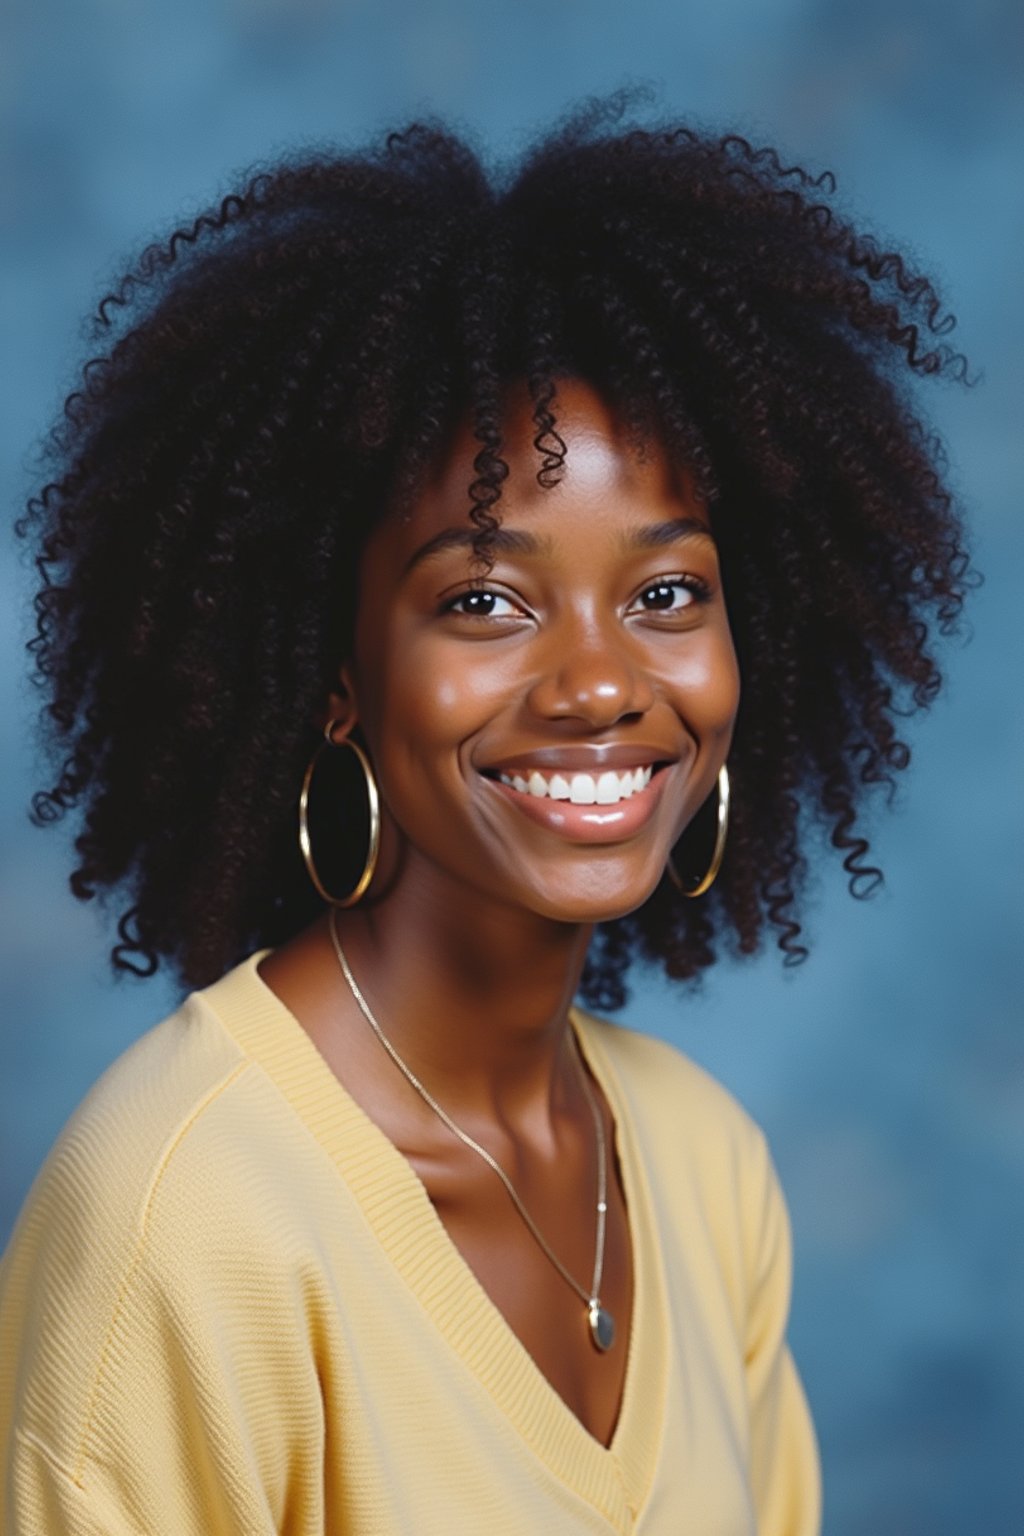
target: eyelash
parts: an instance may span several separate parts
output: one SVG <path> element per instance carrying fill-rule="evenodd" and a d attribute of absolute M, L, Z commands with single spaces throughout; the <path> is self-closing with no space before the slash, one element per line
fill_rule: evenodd
<path fill-rule="evenodd" d="M 695 575 L 689 574 L 677 577 L 661 578 L 646 585 L 637 596 L 642 597 L 651 592 L 671 588 L 681 588 L 688 592 L 692 603 L 684 604 L 684 608 L 710 601 L 711 589 L 707 582 Z M 674 609 L 648 609 L 647 612 L 676 612 L 684 610 Z"/>
<path fill-rule="evenodd" d="M 681 588 L 689 593 L 692 603 L 683 604 L 681 608 L 660 609 L 656 608 L 642 610 L 648 613 L 678 613 L 693 605 L 705 603 L 711 598 L 711 589 L 703 579 L 694 575 L 684 575 L 679 577 L 661 578 L 646 585 L 637 595 L 639 599 L 652 592 L 669 588 Z M 476 587 L 457 594 L 445 601 L 441 613 L 457 613 L 461 616 L 484 622 L 502 622 L 511 616 L 464 612 L 458 609 L 458 604 L 475 597 L 492 597 L 509 602 L 513 601 L 501 593 L 487 587 Z"/>
<path fill-rule="evenodd" d="M 474 588 L 458 594 L 444 602 L 441 613 L 456 613 L 460 616 L 485 621 L 491 620 L 494 616 L 491 614 L 460 611 L 457 605 L 472 598 L 491 597 L 508 602 L 512 602 L 502 594 L 487 588 Z M 500 620 L 509 616 L 499 616 Z"/>

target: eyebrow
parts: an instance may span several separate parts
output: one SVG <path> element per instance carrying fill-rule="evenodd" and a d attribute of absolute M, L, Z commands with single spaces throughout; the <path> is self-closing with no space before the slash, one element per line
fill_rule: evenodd
<path fill-rule="evenodd" d="M 658 548 L 692 537 L 702 537 L 714 543 L 708 524 L 696 518 L 682 517 L 654 524 L 641 525 L 629 531 L 622 540 L 623 553 L 639 549 Z M 408 560 L 403 571 L 403 577 L 421 563 L 451 549 L 472 547 L 480 531 L 475 527 L 461 526 L 444 530 L 425 542 Z M 550 537 L 539 537 L 523 530 L 510 529 L 500 525 L 487 536 L 490 549 L 500 553 L 535 555 L 550 555 L 553 546 Z"/>
<path fill-rule="evenodd" d="M 446 529 L 431 538 L 412 555 L 404 567 L 403 575 L 407 574 L 420 563 L 452 548 L 471 548 L 481 532 L 475 525 Z M 509 529 L 499 525 L 488 536 L 488 543 L 491 549 L 501 553 L 536 554 L 546 554 L 551 552 L 551 541 L 520 530 Z"/>
<path fill-rule="evenodd" d="M 693 517 L 683 517 L 655 524 L 640 525 L 629 533 L 623 540 L 624 551 L 661 547 L 685 539 L 701 536 L 714 544 L 714 539 L 710 528 L 707 523 Z"/>

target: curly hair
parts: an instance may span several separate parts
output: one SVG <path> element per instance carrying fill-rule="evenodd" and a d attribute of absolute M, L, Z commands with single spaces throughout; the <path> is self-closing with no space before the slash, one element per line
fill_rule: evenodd
<path fill-rule="evenodd" d="M 540 485 L 558 482 L 557 379 L 579 376 L 603 393 L 629 428 L 687 464 L 712 517 L 743 683 L 730 764 L 735 794 L 728 850 L 718 883 L 701 902 L 685 902 L 665 880 L 640 910 L 598 928 L 581 985 L 590 1006 L 620 1007 L 630 960 L 659 961 L 672 978 L 690 978 L 714 960 L 721 940 L 748 954 L 772 924 L 787 963 L 805 955 L 797 913 L 808 819 L 823 816 L 857 895 L 881 879 L 856 818 L 862 796 L 908 764 L 895 719 L 932 701 L 941 683 L 929 638 L 954 627 L 971 577 L 938 443 L 915 414 L 909 388 L 916 375 L 966 376 L 964 359 L 941 340 L 953 324 L 931 283 L 833 209 L 834 178 L 783 165 L 775 150 L 673 124 L 635 127 L 609 102 L 579 109 L 511 167 L 492 169 L 444 124 L 416 123 L 358 153 L 322 153 L 280 162 L 142 255 L 98 307 L 93 337 L 104 342 L 47 441 L 47 481 L 17 528 L 38 538 L 35 657 L 58 774 L 32 801 L 37 823 L 81 808 L 74 895 L 123 894 L 113 966 L 149 975 L 166 956 L 187 985 L 205 985 L 255 946 L 280 944 L 320 911 L 295 846 L 296 802 L 315 727 L 353 628 L 360 548 L 383 510 L 412 497 L 458 419 L 469 419 L 480 447 L 465 506 L 485 558 L 504 481 L 502 395 L 512 379 L 529 385 Z"/>

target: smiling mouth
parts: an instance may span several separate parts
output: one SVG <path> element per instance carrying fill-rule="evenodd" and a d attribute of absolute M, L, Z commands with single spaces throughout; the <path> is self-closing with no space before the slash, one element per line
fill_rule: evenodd
<path fill-rule="evenodd" d="M 536 799 L 564 801 L 574 805 L 592 805 L 613 806 L 643 792 L 650 784 L 653 775 L 663 764 L 653 763 L 628 770 L 605 770 L 596 774 L 576 771 L 542 773 L 534 768 L 528 775 L 500 772 L 486 775 L 523 795 Z"/>

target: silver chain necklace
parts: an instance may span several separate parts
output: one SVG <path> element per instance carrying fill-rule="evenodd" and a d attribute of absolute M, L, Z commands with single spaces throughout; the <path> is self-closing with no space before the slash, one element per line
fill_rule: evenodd
<path fill-rule="evenodd" d="M 565 1281 L 584 1302 L 591 1339 L 598 1350 L 604 1352 L 613 1347 L 615 1336 L 615 1322 L 610 1312 L 601 1305 L 600 1292 L 603 1271 L 607 1213 L 607 1155 L 605 1131 L 601 1112 L 582 1063 L 574 1036 L 574 1057 L 582 1086 L 594 1120 L 598 1164 L 595 1249 L 593 1273 L 589 1291 L 578 1283 L 554 1252 L 538 1228 L 504 1169 L 484 1147 L 457 1125 L 410 1068 L 384 1033 L 355 979 L 338 938 L 335 912 L 332 908 L 329 919 L 330 935 L 342 972 L 356 1002 L 381 1045 L 411 1086 L 456 1137 L 479 1156 L 497 1175 L 522 1219 L 543 1252 Z"/>

